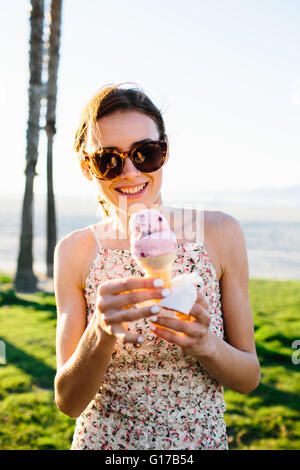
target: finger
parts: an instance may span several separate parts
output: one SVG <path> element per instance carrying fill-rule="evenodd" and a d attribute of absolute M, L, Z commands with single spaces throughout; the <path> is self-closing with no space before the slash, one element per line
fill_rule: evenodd
<path fill-rule="evenodd" d="M 198 290 L 197 295 L 196 303 L 202 305 L 204 308 L 209 309 L 209 305 L 207 299 L 206 294 L 201 292 L 202 291 Z"/>
<path fill-rule="evenodd" d="M 101 311 L 107 311 L 113 309 L 120 309 L 124 307 L 131 306 L 143 302 L 147 300 L 152 300 L 164 298 L 165 296 L 169 294 L 169 290 L 158 288 L 141 291 L 131 291 L 131 292 L 118 295 L 109 295 L 102 298 L 101 305 L 99 305 Z"/>
<path fill-rule="evenodd" d="M 128 332 L 122 337 L 124 338 L 119 338 L 123 343 L 124 344 L 126 343 L 141 344 L 145 342 L 145 339 L 143 335 L 131 333 L 132 332 Z"/>
<path fill-rule="evenodd" d="M 189 322 L 182 320 L 174 318 L 166 317 L 158 317 L 156 321 L 154 326 L 162 326 L 171 329 L 189 336 L 193 338 L 198 338 L 202 336 L 207 332 L 207 328 L 197 322 Z M 151 327 L 152 330 L 152 324 Z"/>
<path fill-rule="evenodd" d="M 131 276 L 124 279 L 115 279 L 106 281 L 100 284 L 99 291 L 100 295 L 111 295 L 118 294 L 138 289 L 145 289 L 159 287 L 163 287 L 163 282 L 161 279 L 157 279 L 142 277 L 137 277 Z"/>
<path fill-rule="evenodd" d="M 113 325 L 113 324 L 132 321 L 147 317 L 154 314 L 158 314 L 161 310 L 158 305 L 152 305 L 144 307 L 136 308 L 131 308 L 123 310 L 115 311 L 111 313 L 109 311 L 101 314 L 103 321 L 107 324 Z"/>
<path fill-rule="evenodd" d="M 198 303 L 195 303 L 192 308 L 190 312 L 190 315 L 194 316 L 200 323 L 207 327 L 209 327 L 211 320 L 211 319 L 208 312 L 203 306 Z"/>
<path fill-rule="evenodd" d="M 120 341 L 124 344 L 127 343 L 137 343 L 142 344 L 140 343 L 145 342 L 145 338 L 142 334 L 132 333 L 126 329 L 123 325 L 108 325 L 104 327 L 105 330 L 109 335 L 114 336 Z"/>
<path fill-rule="evenodd" d="M 185 334 L 180 334 L 173 332 L 172 331 L 163 329 L 156 325 L 151 326 L 151 328 L 154 333 L 161 338 L 171 343 L 173 343 L 185 348 L 191 347 L 195 342 L 195 339 L 189 336 L 183 335 Z"/>

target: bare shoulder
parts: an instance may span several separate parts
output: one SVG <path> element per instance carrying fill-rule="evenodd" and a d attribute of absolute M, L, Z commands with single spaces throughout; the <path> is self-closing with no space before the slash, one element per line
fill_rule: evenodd
<path fill-rule="evenodd" d="M 210 256 L 217 268 L 218 276 L 220 280 L 229 265 L 232 266 L 240 259 L 245 258 L 246 254 L 246 246 L 245 239 L 242 227 L 239 221 L 233 216 L 222 211 L 208 211 L 204 210 L 204 240 Z"/>
<path fill-rule="evenodd" d="M 84 252 L 89 241 L 91 237 L 90 236 L 88 227 L 82 229 L 76 230 L 72 232 L 60 239 L 55 248 L 55 250 L 59 256 L 66 258 L 75 259 L 80 256 Z"/>
<path fill-rule="evenodd" d="M 205 227 L 209 232 L 213 232 L 220 236 L 220 234 L 228 236 L 235 235 L 239 236 L 243 233 L 241 225 L 239 221 L 233 216 L 222 211 L 214 211 L 210 210 L 210 211 L 204 210 L 204 223 Z"/>
<path fill-rule="evenodd" d="M 204 224 L 204 229 L 207 235 L 216 233 L 217 234 L 228 234 L 241 232 L 241 227 L 239 221 L 234 217 L 222 211 L 192 209 L 180 209 L 171 209 L 175 215 L 175 222 L 177 217 L 178 222 L 174 224 L 174 230 L 192 226 L 194 231 L 199 228 L 200 223 Z"/>
<path fill-rule="evenodd" d="M 87 272 L 90 265 L 90 259 L 93 257 L 95 248 L 95 241 L 93 236 L 89 227 L 87 227 L 73 231 L 61 239 L 60 239 L 55 248 L 54 259 L 54 270 L 63 266 L 63 270 L 65 275 L 70 277 L 80 288 L 84 287 L 84 279 L 86 278 L 85 273 Z"/>

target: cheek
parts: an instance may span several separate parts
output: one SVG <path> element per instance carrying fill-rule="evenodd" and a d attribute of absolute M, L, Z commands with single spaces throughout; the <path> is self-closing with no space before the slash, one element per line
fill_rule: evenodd
<path fill-rule="evenodd" d="M 157 187 L 161 185 L 162 181 L 162 169 L 157 170 L 154 174 L 153 172 L 153 183 L 155 187 Z"/>
<path fill-rule="evenodd" d="M 103 182 L 101 182 L 97 181 L 97 188 L 100 194 L 104 196 L 106 196 L 112 193 L 109 186 L 110 186 L 109 183 Z"/>

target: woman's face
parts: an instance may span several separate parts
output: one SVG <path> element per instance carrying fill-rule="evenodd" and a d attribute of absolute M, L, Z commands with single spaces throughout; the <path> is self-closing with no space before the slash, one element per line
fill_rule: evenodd
<path fill-rule="evenodd" d="M 161 203 L 160 191 L 162 182 L 162 168 L 152 173 L 143 173 L 137 170 L 129 158 L 126 158 L 124 168 L 122 174 L 118 177 L 111 181 L 99 180 L 93 177 L 96 182 L 99 192 L 102 198 L 115 207 L 121 212 L 131 213 L 134 205 L 141 205 L 141 207 L 149 207 L 153 204 L 157 204 Z M 101 142 L 93 142 L 87 150 L 91 154 L 101 147 L 106 148 L 114 148 L 118 151 L 125 152 L 129 150 L 137 143 L 146 139 L 159 140 L 160 136 L 156 123 L 151 118 L 144 114 L 136 111 L 118 111 L 102 118 L 98 124 L 101 137 Z"/>

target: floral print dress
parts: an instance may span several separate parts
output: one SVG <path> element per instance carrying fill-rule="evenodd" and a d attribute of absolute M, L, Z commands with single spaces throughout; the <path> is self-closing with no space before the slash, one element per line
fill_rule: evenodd
<path fill-rule="evenodd" d="M 147 318 L 129 323 L 129 330 L 145 334 L 146 342 L 141 344 L 123 344 L 117 339 L 110 363 L 98 392 L 77 420 L 71 450 L 173 450 L 228 449 L 226 430 L 224 418 L 225 405 L 222 386 L 202 368 L 200 362 L 193 357 L 185 354 L 179 346 L 170 343 L 156 336 L 149 327 L 150 323 Z M 210 329 L 219 337 L 223 337 L 223 323 L 219 284 L 215 272 L 203 243 L 189 242 L 178 246 L 177 256 L 173 266 L 173 276 L 195 271 L 201 276 L 204 283 L 211 319 Z M 133 275 L 140 276 L 144 275 L 128 250 L 102 248 L 94 226 L 91 227 L 98 244 L 98 252 L 86 280 L 85 296 L 87 307 L 87 322 L 95 311 L 96 292 L 98 284 L 108 279 L 123 278 Z"/>

